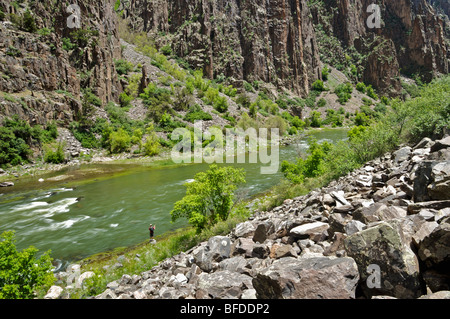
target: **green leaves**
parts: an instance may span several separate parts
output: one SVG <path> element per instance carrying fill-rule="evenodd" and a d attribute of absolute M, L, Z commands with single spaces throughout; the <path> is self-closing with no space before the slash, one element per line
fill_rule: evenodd
<path fill-rule="evenodd" d="M 15 236 L 13 232 L 5 232 L 0 237 L 0 299 L 29 299 L 34 298 L 34 293 L 36 289 L 43 287 L 48 288 L 54 283 L 55 279 L 51 271 L 52 267 L 52 260 L 49 256 L 50 252 L 47 252 L 37 259 L 36 257 L 38 250 L 32 246 L 19 252 L 15 246 Z"/>
<path fill-rule="evenodd" d="M 188 219 L 190 225 L 194 226 L 198 233 L 222 220 L 223 221 L 227 220 L 230 211 L 233 205 L 234 193 L 237 188 L 240 184 L 245 183 L 245 173 L 243 169 L 236 169 L 232 167 L 219 167 L 216 165 L 211 165 L 208 171 L 199 173 L 195 177 L 193 182 L 185 184 L 186 188 L 186 196 L 175 204 L 171 214 L 173 222 L 183 217 Z"/>

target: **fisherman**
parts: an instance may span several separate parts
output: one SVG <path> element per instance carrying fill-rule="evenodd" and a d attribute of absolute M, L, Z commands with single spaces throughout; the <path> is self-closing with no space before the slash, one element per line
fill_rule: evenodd
<path fill-rule="evenodd" d="M 156 227 L 156 225 L 150 224 L 149 228 L 150 236 L 150 240 L 152 240 L 154 236 L 154 232 Z"/>

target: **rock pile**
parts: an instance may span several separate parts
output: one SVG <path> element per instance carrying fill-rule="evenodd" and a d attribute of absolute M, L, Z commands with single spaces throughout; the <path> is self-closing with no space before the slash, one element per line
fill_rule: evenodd
<path fill-rule="evenodd" d="M 344 298 L 450 298 L 450 141 L 449 137 L 439 141 L 423 140 L 415 148 L 405 147 L 368 163 L 363 167 L 307 195 L 284 201 L 283 205 L 266 212 L 257 212 L 247 221 L 240 224 L 227 236 L 216 236 L 186 252 L 165 260 L 151 270 L 132 276 L 125 275 L 119 280 L 109 283 L 106 290 L 95 298 L 141 299 L 146 298 L 245 298 L 283 298 L 287 299 Z"/>

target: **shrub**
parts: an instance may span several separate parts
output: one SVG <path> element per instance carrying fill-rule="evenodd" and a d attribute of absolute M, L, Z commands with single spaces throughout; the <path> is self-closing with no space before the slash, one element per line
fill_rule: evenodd
<path fill-rule="evenodd" d="M 186 188 L 186 196 L 181 200 L 175 203 L 174 208 L 171 212 L 172 221 L 176 221 L 180 218 L 187 218 L 190 225 L 194 226 L 199 234 L 204 229 L 211 227 L 221 220 L 223 221 L 227 220 L 233 204 L 234 197 L 234 193 L 240 184 L 245 183 L 245 171 L 242 169 L 238 169 L 231 167 L 219 167 L 216 165 L 211 165 L 207 171 L 196 174 L 193 182 L 185 184 Z"/>
<path fill-rule="evenodd" d="M 327 101 L 323 98 L 322 98 L 317 102 L 317 106 L 320 107 L 325 107 L 327 103 Z"/>
<path fill-rule="evenodd" d="M 318 91 L 320 92 L 325 91 L 325 87 L 323 81 L 319 80 L 317 80 L 313 83 L 312 88 L 313 90 Z"/>
<path fill-rule="evenodd" d="M 154 156 L 159 154 L 161 145 L 159 142 L 159 139 L 155 133 L 153 125 L 151 125 L 147 128 L 146 132 L 148 135 L 145 142 L 143 146 L 145 156 Z"/>
<path fill-rule="evenodd" d="M 351 83 L 346 82 L 348 83 L 343 84 L 339 84 L 335 89 L 335 93 L 338 97 L 338 101 L 343 105 L 351 98 L 351 93 L 353 92 L 353 88 L 351 84 Z"/>
<path fill-rule="evenodd" d="M 134 65 L 130 62 L 127 61 L 123 59 L 117 59 L 119 60 L 115 60 L 115 64 L 116 70 L 119 75 L 126 75 L 134 69 Z"/>
<path fill-rule="evenodd" d="M 129 150 L 129 148 L 131 144 L 131 138 L 127 131 L 126 131 L 122 128 L 120 128 L 116 131 L 111 133 L 109 137 L 110 152 L 113 153 L 121 153 Z"/>
<path fill-rule="evenodd" d="M 65 161 L 64 146 L 61 142 L 57 144 L 56 149 L 54 145 L 48 145 L 44 147 L 45 151 L 44 160 L 46 163 L 59 164 L 63 163 Z"/>
<path fill-rule="evenodd" d="M 378 100 L 378 96 L 375 92 L 371 85 L 369 85 L 368 87 L 367 85 L 366 91 L 367 89 L 366 93 L 368 96 L 375 100 Z"/>
<path fill-rule="evenodd" d="M 35 20 L 31 12 L 27 9 L 24 14 L 23 19 L 23 23 L 22 28 L 24 31 L 33 33 L 37 31 L 37 28 Z"/>
<path fill-rule="evenodd" d="M 228 103 L 226 98 L 220 96 L 216 98 L 213 104 L 214 110 L 215 108 L 218 112 L 223 113 L 227 112 L 228 108 Z"/>
<path fill-rule="evenodd" d="M 329 68 L 325 66 L 322 70 L 322 77 L 323 81 L 327 81 L 328 80 L 329 72 Z"/>
<path fill-rule="evenodd" d="M 364 83 L 360 82 L 358 84 L 357 82 L 356 88 L 359 92 L 364 93 L 366 93 L 366 87 Z"/>
<path fill-rule="evenodd" d="M 34 293 L 38 289 L 48 289 L 54 283 L 55 278 L 51 270 L 53 268 L 49 250 L 37 259 L 38 250 L 32 246 L 21 251 L 17 251 L 15 244 L 15 234 L 12 232 L 4 232 L 0 237 L 0 299 L 31 299 L 35 297 Z"/>
<path fill-rule="evenodd" d="M 0 166 L 6 166 L 7 164 L 16 165 L 27 161 L 32 152 L 29 146 L 33 141 L 40 141 L 40 132 L 37 130 L 33 130 L 27 122 L 19 119 L 17 115 L 12 116 L 14 117 L 4 119 L 3 126 L 0 126 Z"/>
<path fill-rule="evenodd" d="M 322 123 L 321 117 L 321 113 L 317 111 L 313 111 L 311 114 L 310 119 L 310 126 L 313 127 L 317 128 L 321 127 Z"/>

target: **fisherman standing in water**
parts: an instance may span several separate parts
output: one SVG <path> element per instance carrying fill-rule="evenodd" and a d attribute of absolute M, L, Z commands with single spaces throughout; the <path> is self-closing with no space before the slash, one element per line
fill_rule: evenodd
<path fill-rule="evenodd" d="M 150 236 L 150 240 L 153 240 L 154 234 L 155 228 L 156 228 L 155 226 L 157 225 L 154 225 L 150 224 L 149 228 Z"/>

